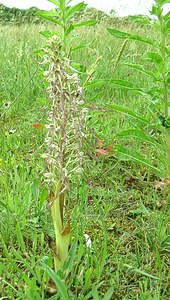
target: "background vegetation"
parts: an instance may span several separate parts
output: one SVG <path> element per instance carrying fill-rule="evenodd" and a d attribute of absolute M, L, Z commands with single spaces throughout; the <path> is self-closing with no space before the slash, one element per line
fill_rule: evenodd
<path fill-rule="evenodd" d="M 150 117 L 149 107 L 143 96 L 126 89 L 109 88 L 104 85 L 86 89 L 87 106 L 90 108 L 88 114 L 89 138 L 92 145 L 81 185 L 78 190 L 72 190 L 70 207 L 71 217 L 71 246 L 69 258 L 61 275 L 61 285 L 64 291 L 69 292 L 69 299 L 113 299 L 168 300 L 170 296 L 168 288 L 169 273 L 169 259 L 170 245 L 168 195 L 167 186 L 153 171 L 142 165 L 138 165 L 130 160 L 122 160 L 115 155 L 114 149 L 118 142 L 116 136 L 122 129 L 128 129 L 132 124 L 143 128 L 143 123 L 108 109 L 99 109 L 102 105 L 113 104 L 125 106 L 145 117 Z M 1 26 L 0 63 L 1 67 L 0 78 L 0 126 L 1 130 L 0 177 L 1 198 L 0 203 L 0 297 L 6 299 L 66 299 L 59 292 L 54 297 L 55 287 L 51 284 L 47 292 L 48 272 L 44 268 L 44 262 L 52 268 L 52 256 L 48 241 L 48 236 L 54 237 L 49 211 L 46 206 L 47 188 L 42 182 L 41 172 L 43 167 L 43 160 L 40 156 L 43 152 L 45 132 L 34 128 L 33 124 L 41 123 L 45 124 L 46 86 L 44 80 L 39 49 L 44 48 L 45 38 L 38 33 L 52 28 L 48 23 L 37 24 L 9 25 Z M 106 29 L 108 24 L 117 29 L 149 36 L 157 35 L 149 26 L 139 25 L 128 20 L 104 17 L 95 28 L 81 29 L 77 31 L 80 40 L 89 43 L 89 47 L 75 52 L 75 60 L 79 63 L 79 67 L 87 69 L 100 57 L 100 62 L 92 79 L 117 78 L 130 81 L 140 86 L 148 87 L 150 83 L 143 74 L 122 65 L 120 60 L 115 68 L 123 42 L 111 36 Z M 158 157 L 162 155 L 159 150 L 131 138 L 121 143 L 136 150 L 152 161 L 157 167 L 160 163 Z M 121 55 L 123 59 L 130 59 L 137 63 L 150 46 L 128 41 Z M 98 156 L 96 150 L 109 149 L 110 155 Z M 84 234 L 88 234 L 92 242 L 92 248 L 88 248 Z M 156 131 L 156 138 L 161 141 L 164 148 L 164 141 L 160 133 Z M 14 20 L 6 14 L 6 21 Z M 153 131 L 152 127 L 146 129 Z"/>

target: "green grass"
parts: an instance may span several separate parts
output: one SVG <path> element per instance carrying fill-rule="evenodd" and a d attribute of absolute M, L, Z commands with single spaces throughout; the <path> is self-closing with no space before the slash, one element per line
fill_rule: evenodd
<path fill-rule="evenodd" d="M 91 138 L 94 145 L 93 154 L 86 163 L 84 177 L 79 188 L 73 188 L 70 193 L 71 235 L 71 247 L 69 257 L 59 278 L 55 277 L 55 282 L 61 284 L 60 279 L 64 283 L 63 290 L 58 289 L 58 294 L 53 296 L 46 288 L 52 267 L 52 254 L 46 238 L 54 235 L 49 209 L 46 207 L 47 189 L 43 182 L 41 171 L 43 167 L 43 160 L 41 156 L 44 150 L 43 144 L 45 132 L 37 130 L 31 125 L 38 122 L 45 122 L 45 113 L 38 99 L 46 97 L 45 88 L 41 67 L 38 63 L 38 57 L 34 52 L 45 44 L 45 39 L 39 35 L 39 31 L 48 26 L 42 25 L 17 27 L 9 26 L 1 27 L 0 62 L 1 66 L 0 79 L 0 111 L 1 115 L 0 124 L 1 131 L 0 170 L 0 189 L 1 193 L 0 206 L 0 295 L 1 299 L 64 299 L 62 293 L 68 294 L 69 299 L 100 299 L 127 300 L 131 299 L 148 300 L 168 300 L 170 296 L 168 288 L 169 270 L 169 257 L 170 247 L 168 197 L 166 190 L 160 191 L 154 189 L 154 182 L 157 178 L 150 170 L 131 161 L 121 161 L 114 157 L 95 157 L 95 139 Z M 95 60 L 97 56 L 103 56 L 94 77 L 99 78 L 119 78 L 132 81 L 137 84 L 146 86 L 150 83 L 141 74 L 122 66 L 120 61 L 114 75 L 113 70 L 115 61 L 122 45 L 121 41 L 113 38 L 106 30 L 106 25 L 102 23 L 94 28 L 79 32 L 79 38 L 89 42 L 93 40 L 92 46 L 75 53 L 76 61 L 89 67 Z M 114 89 L 104 86 L 87 90 L 86 97 L 89 105 L 102 105 L 110 103 L 129 107 L 137 113 L 142 112 L 145 117 L 149 117 L 148 104 L 143 97 L 126 90 Z M 104 141 L 104 145 L 116 145 L 115 134 L 122 130 L 130 127 L 132 120 L 115 112 L 104 112 L 100 110 L 90 110 L 89 115 L 89 126 L 97 137 Z M 146 46 L 129 41 L 121 57 L 128 58 L 138 62 L 141 54 L 146 51 Z M 151 146 L 130 140 L 127 144 L 152 159 L 155 149 Z M 92 239 L 92 251 L 87 247 L 84 236 L 85 232 Z M 131 30 L 135 33 L 149 30 L 135 25 Z M 119 29 L 130 30 L 119 23 Z"/>

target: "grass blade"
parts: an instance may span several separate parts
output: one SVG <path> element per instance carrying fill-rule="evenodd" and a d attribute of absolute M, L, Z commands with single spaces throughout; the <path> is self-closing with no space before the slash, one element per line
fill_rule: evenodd
<path fill-rule="evenodd" d="M 145 271 L 135 268 L 134 268 L 131 266 L 127 264 L 124 264 L 124 266 L 128 267 L 128 268 L 133 270 L 135 272 L 145 276 L 156 280 L 160 280 L 161 279 L 157 277 L 147 273 Z"/>
<path fill-rule="evenodd" d="M 42 262 L 43 269 L 47 272 L 50 277 L 55 283 L 57 287 L 61 297 L 62 297 L 61 299 L 65 300 L 69 300 L 69 298 L 66 287 L 62 280 L 61 279 L 49 266 Z"/>

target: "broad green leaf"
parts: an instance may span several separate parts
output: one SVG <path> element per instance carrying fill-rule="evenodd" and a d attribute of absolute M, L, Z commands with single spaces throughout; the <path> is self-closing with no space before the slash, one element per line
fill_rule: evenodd
<path fill-rule="evenodd" d="M 115 289 L 111 287 L 110 289 L 109 287 L 109 289 L 104 296 L 102 300 L 110 300 L 113 294 L 114 290 Z"/>
<path fill-rule="evenodd" d="M 161 170 L 154 166 L 149 160 L 145 159 L 142 155 L 131 148 L 125 148 L 125 147 L 121 145 L 117 145 L 115 148 L 118 152 L 118 153 L 122 155 L 122 159 L 120 155 L 120 158 L 121 160 L 127 158 L 129 161 L 129 159 L 145 166 L 150 168 L 158 174 L 160 175 L 161 174 Z"/>
<path fill-rule="evenodd" d="M 135 137 L 151 144 L 157 147 L 160 145 L 155 141 L 153 137 L 148 134 L 147 134 L 143 131 L 139 129 L 134 129 L 134 128 L 132 129 L 127 129 L 120 132 L 115 136 L 119 138 L 124 138 Z"/>
<path fill-rule="evenodd" d="M 36 15 L 41 17 L 49 21 L 62 27 L 63 27 L 63 25 L 60 21 L 55 18 L 59 16 L 58 15 L 57 12 L 47 11 L 40 11 L 39 13 L 38 11 Z"/>
<path fill-rule="evenodd" d="M 62 300 L 69 300 L 69 298 L 66 287 L 64 283 L 61 279 L 49 266 L 42 262 L 43 269 L 44 269 L 55 283 L 57 287 L 58 291 L 60 294 Z"/>
<path fill-rule="evenodd" d="M 148 61 L 160 64 L 163 60 L 160 54 L 156 52 L 145 52 L 145 53 L 142 57 L 143 59 Z"/>
<path fill-rule="evenodd" d="M 107 104 L 106 103 L 105 108 L 108 108 L 118 112 L 123 113 L 129 116 L 145 123 L 146 124 L 151 124 L 149 123 L 151 122 L 142 116 L 137 114 L 132 110 L 128 109 L 130 108 L 115 105 L 111 104 Z"/>
<path fill-rule="evenodd" d="M 121 38 L 125 39 L 129 38 L 130 39 L 135 40 L 146 43 L 147 44 L 153 45 L 153 46 L 157 47 L 159 46 L 155 44 L 151 39 L 144 37 L 136 35 L 128 34 L 130 33 L 120 31 L 116 29 L 111 29 L 107 28 L 108 32 L 112 35 L 117 38 Z"/>
<path fill-rule="evenodd" d="M 83 2 L 81 2 L 76 5 L 70 7 L 67 11 L 65 17 L 67 19 L 72 15 L 73 15 L 78 11 L 84 10 L 86 7 L 88 5 Z"/>
<path fill-rule="evenodd" d="M 72 24 L 70 24 L 66 29 L 64 34 L 65 36 L 65 37 L 69 35 L 74 29 L 74 25 Z"/>
<path fill-rule="evenodd" d="M 87 26 L 94 26 L 99 22 L 96 20 L 86 20 L 88 21 L 83 21 L 79 23 L 73 25 L 76 27 Z"/>

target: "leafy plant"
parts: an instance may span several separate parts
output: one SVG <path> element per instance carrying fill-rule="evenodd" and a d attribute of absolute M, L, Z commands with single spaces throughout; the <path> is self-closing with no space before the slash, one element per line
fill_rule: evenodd
<path fill-rule="evenodd" d="M 154 5 L 152 7 L 151 13 L 153 18 L 146 17 L 144 23 L 142 19 L 142 24 L 154 29 L 156 35 L 149 38 L 144 36 L 132 34 L 115 29 L 107 28 L 108 32 L 116 38 L 133 40 L 144 43 L 150 47 L 149 51 L 145 52 L 141 59 L 141 64 L 138 64 L 131 61 L 123 61 L 123 64 L 147 76 L 150 83 L 149 88 L 143 88 L 136 86 L 131 82 L 123 80 L 113 79 L 107 83 L 104 79 L 103 83 L 113 87 L 119 87 L 125 89 L 129 89 L 137 94 L 139 94 L 149 102 L 149 108 L 151 112 L 151 117 L 148 123 L 154 128 L 159 128 L 164 135 L 165 136 L 167 157 L 166 162 L 166 171 L 163 171 L 164 175 L 170 177 L 170 127 L 169 122 L 170 118 L 169 111 L 169 99 L 170 77 L 169 66 L 170 68 L 170 51 L 168 47 L 168 40 L 170 32 L 170 13 L 164 14 L 163 9 L 164 4 L 169 3 L 169 1 L 160 0 L 156 0 Z M 123 137 L 128 138 L 134 136 L 137 138 L 142 139 L 146 142 L 155 145 L 155 150 L 158 146 L 158 144 L 153 137 L 142 130 L 138 128 L 133 128 L 121 133 L 116 137 Z M 139 154 L 132 152 L 132 151 L 121 146 L 118 151 L 134 159 L 150 167 L 160 174 L 163 172 L 155 168 L 152 164 Z M 130 116 L 132 115 L 128 108 L 111 106 L 108 107 L 121 112 L 124 112 Z M 141 23 L 141 18 L 136 16 L 134 17 L 135 22 Z M 143 114 L 136 118 L 141 118 L 142 122 Z"/>
<path fill-rule="evenodd" d="M 87 44 L 77 44 L 74 48 L 71 44 L 72 42 L 76 37 L 77 36 L 71 37 L 70 37 L 71 33 L 78 27 L 87 26 L 92 26 L 96 25 L 98 21 L 94 20 L 88 20 L 76 23 L 73 18 L 76 13 L 83 11 L 86 7 L 88 5 L 83 2 L 81 2 L 75 5 L 70 5 L 72 1 L 68 0 L 47 0 L 52 3 L 56 6 L 56 7 L 54 11 L 41 11 L 36 14 L 46 20 L 47 20 L 52 23 L 52 24 L 57 25 L 57 31 L 54 32 L 50 31 L 42 31 L 41 34 L 47 37 L 57 36 L 61 39 L 62 49 L 65 53 L 66 56 L 69 56 L 71 52 L 87 46 Z M 68 38 L 69 35 L 70 38 Z"/>

